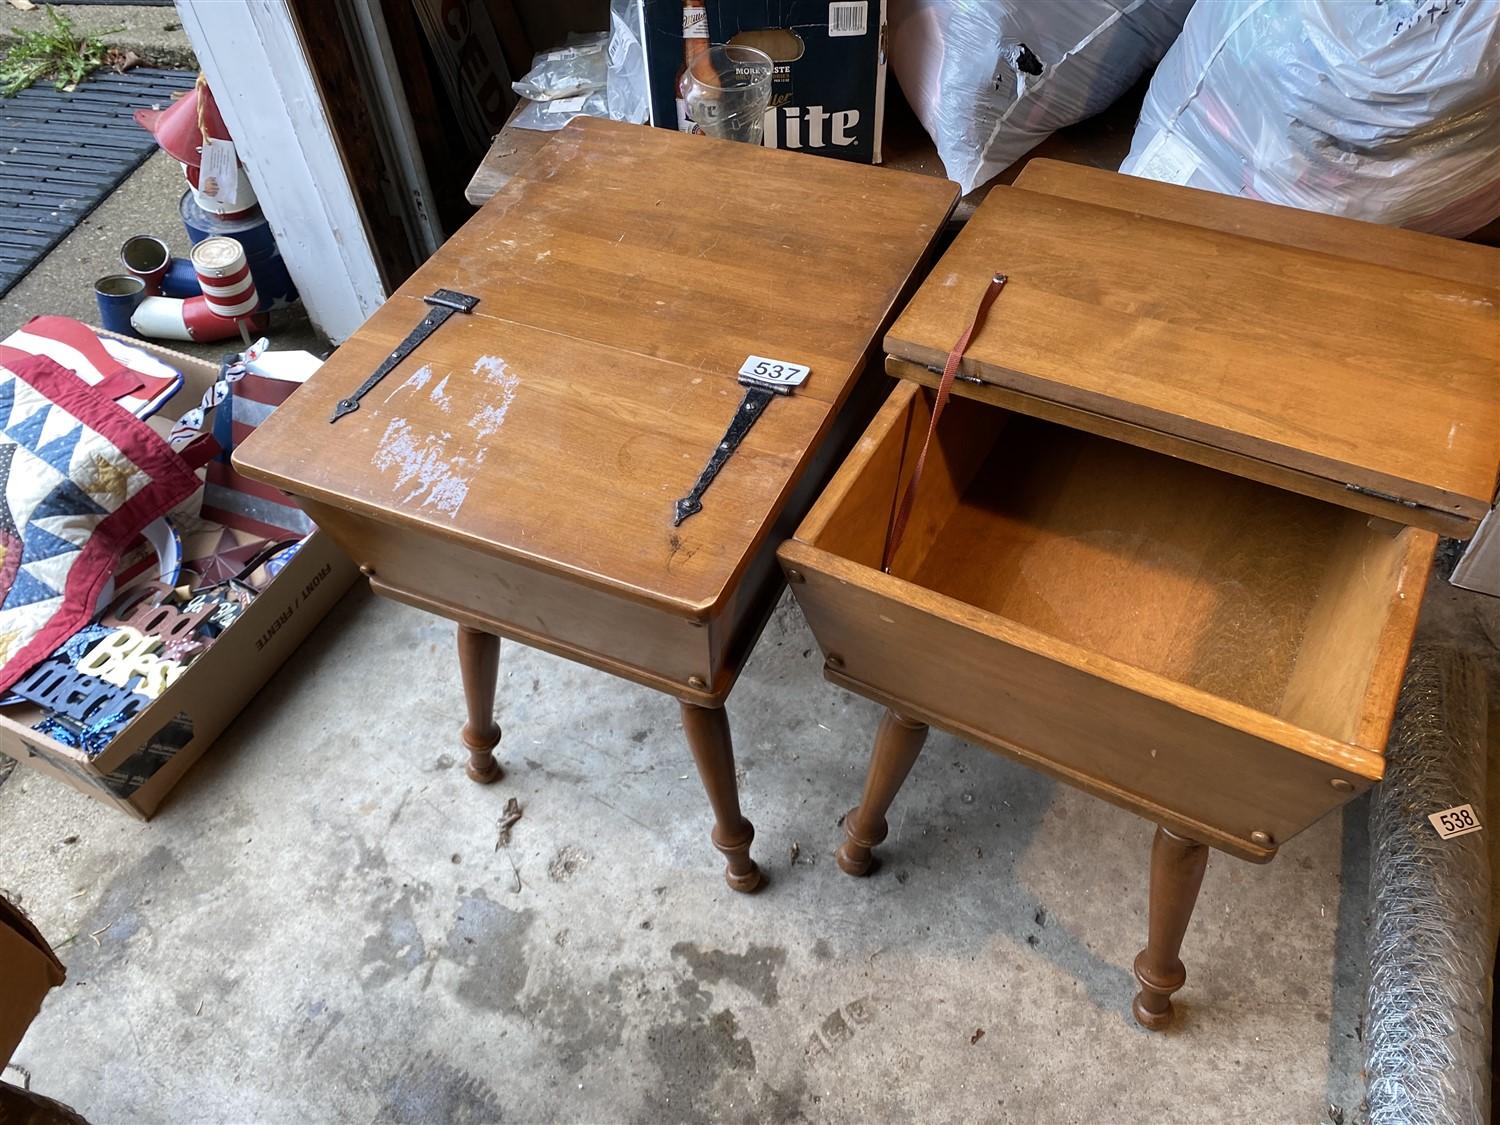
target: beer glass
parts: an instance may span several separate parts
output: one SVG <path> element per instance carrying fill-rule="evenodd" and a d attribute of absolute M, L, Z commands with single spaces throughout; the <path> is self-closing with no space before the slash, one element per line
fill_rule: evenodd
<path fill-rule="evenodd" d="M 710 137 L 758 144 L 762 141 L 764 116 L 769 105 L 774 64 L 768 55 L 753 48 L 735 45 L 713 45 L 697 56 L 682 76 L 682 95 L 687 112 L 696 126 Z"/>

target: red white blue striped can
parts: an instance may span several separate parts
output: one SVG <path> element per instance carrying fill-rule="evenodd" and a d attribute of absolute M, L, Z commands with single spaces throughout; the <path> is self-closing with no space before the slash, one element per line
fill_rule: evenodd
<path fill-rule="evenodd" d="M 150 339 L 210 342 L 238 338 L 242 327 L 251 334 L 260 334 L 267 330 L 269 318 L 265 313 L 257 312 L 232 318 L 217 315 L 209 307 L 205 296 L 195 296 L 190 298 L 146 297 L 136 308 L 130 319 L 131 326 L 138 335 Z"/>
<path fill-rule="evenodd" d="M 216 236 L 201 241 L 192 249 L 191 260 L 209 310 L 216 315 L 230 319 L 251 314 L 259 307 L 259 299 L 244 248 L 237 240 L 226 236 Z"/>
<path fill-rule="evenodd" d="M 211 214 L 198 206 L 191 191 L 185 191 L 180 201 L 180 216 L 190 242 L 195 244 L 211 237 L 220 236 L 233 237 L 245 250 L 262 304 L 262 309 L 282 306 L 297 300 L 297 294 L 285 262 L 280 254 L 268 223 L 259 207 L 253 208 L 248 216 L 236 218 Z"/>

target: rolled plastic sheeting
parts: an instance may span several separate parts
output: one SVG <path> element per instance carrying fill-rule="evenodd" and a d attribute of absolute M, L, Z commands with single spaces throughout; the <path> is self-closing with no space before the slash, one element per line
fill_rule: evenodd
<path fill-rule="evenodd" d="M 1368 940 L 1371 968 L 1365 1028 L 1367 1095 L 1370 1125 L 1465 1125 L 1489 1120 L 1491 1014 L 1488 909 L 1491 877 L 1484 830 L 1443 840 L 1428 815 L 1469 803 L 1484 823 L 1486 701 L 1483 674 L 1477 660 L 1446 649 L 1418 648 L 1410 661 L 1383 782 L 1375 789 L 1370 809 L 1372 917 Z"/>

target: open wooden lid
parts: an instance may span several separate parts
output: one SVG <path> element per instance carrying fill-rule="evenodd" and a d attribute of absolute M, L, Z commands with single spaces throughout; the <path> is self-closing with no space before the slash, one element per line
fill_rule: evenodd
<path fill-rule="evenodd" d="M 1471 531 L 1493 502 L 1500 455 L 1500 290 L 1018 188 L 998 187 L 993 190 L 885 337 L 893 373 L 933 384 L 993 275 L 1004 272 L 1009 282 L 966 352 L 955 392 L 993 401 L 1413 524 L 1460 536 Z"/>

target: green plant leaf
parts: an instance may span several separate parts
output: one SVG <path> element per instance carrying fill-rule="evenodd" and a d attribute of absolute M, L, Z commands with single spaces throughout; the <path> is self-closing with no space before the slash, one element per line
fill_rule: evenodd
<path fill-rule="evenodd" d="M 57 89 L 70 89 L 105 62 L 107 49 L 101 36 L 80 36 L 69 19 L 50 4 L 47 9 L 51 28 L 20 32 L 14 45 L 0 64 L 0 96 L 9 97 L 48 77 L 54 78 Z"/>

